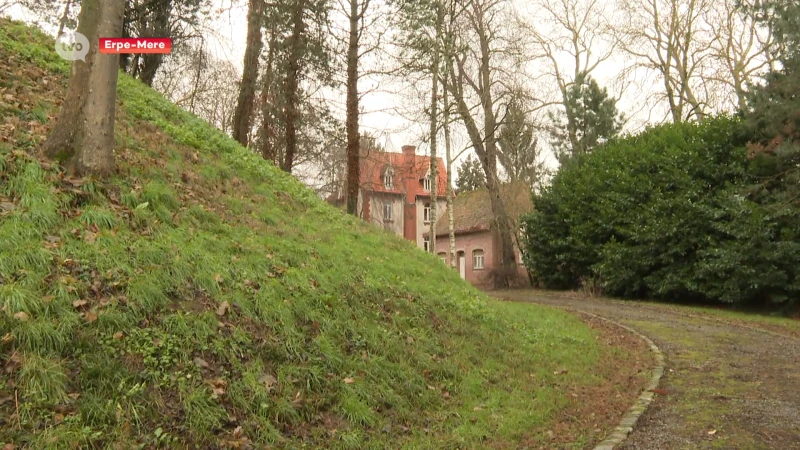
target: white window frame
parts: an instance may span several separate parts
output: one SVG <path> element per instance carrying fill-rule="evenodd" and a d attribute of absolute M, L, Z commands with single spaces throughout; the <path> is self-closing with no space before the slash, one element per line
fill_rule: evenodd
<path fill-rule="evenodd" d="M 427 203 L 423 204 L 423 215 L 424 223 L 428 225 L 431 221 L 431 212 L 432 212 L 430 203 Z"/>
<path fill-rule="evenodd" d="M 383 203 L 383 220 L 386 221 L 393 221 L 393 207 L 392 203 L 387 201 Z"/>
<path fill-rule="evenodd" d="M 431 179 L 430 175 L 426 175 L 426 176 L 423 180 L 423 190 L 426 192 L 430 192 L 431 190 Z"/>
<path fill-rule="evenodd" d="M 384 174 L 383 181 L 384 187 L 387 189 L 393 189 L 393 180 L 394 170 L 390 167 L 388 167 L 385 172 Z"/>
<path fill-rule="evenodd" d="M 423 250 L 426 252 L 430 252 L 430 237 L 424 237 L 423 240 Z"/>
<path fill-rule="evenodd" d="M 446 264 L 447 258 L 447 253 L 445 252 L 439 252 L 438 255 L 440 259 L 441 259 L 444 264 Z"/>
<path fill-rule="evenodd" d="M 485 260 L 484 251 L 481 249 L 477 249 L 472 251 L 473 261 L 473 270 L 481 270 L 485 269 Z"/>

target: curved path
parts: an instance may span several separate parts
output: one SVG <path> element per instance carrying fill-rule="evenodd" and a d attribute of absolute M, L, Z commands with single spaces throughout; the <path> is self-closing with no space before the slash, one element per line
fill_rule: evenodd
<path fill-rule="evenodd" d="M 572 308 L 605 317 L 634 328 L 654 341 L 666 355 L 666 369 L 655 398 L 630 435 L 617 449 L 622 450 L 688 450 L 703 449 L 748 450 L 771 449 L 789 450 L 800 449 L 800 338 L 718 320 L 709 316 L 683 313 L 680 308 L 658 308 L 639 303 L 581 298 L 558 297 L 532 291 L 505 291 L 492 294 L 499 298 Z"/>

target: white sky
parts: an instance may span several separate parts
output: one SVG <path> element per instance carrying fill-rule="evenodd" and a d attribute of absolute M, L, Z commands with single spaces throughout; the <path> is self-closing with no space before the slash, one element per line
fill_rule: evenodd
<path fill-rule="evenodd" d="M 410 90 L 407 85 L 400 88 L 397 80 L 390 80 L 384 77 L 361 80 L 360 91 L 378 87 L 377 91 L 364 95 L 362 102 L 361 130 L 378 136 L 378 141 L 390 151 L 398 151 L 402 145 L 417 145 L 418 153 L 427 152 L 427 147 L 422 141 L 426 139 L 428 125 L 421 121 L 409 120 L 412 114 L 420 115 L 422 104 L 427 105 L 426 93 L 429 89 L 429 81 Z M 602 63 L 591 75 L 602 85 L 608 87 L 610 94 L 618 98 L 618 107 L 629 120 L 625 130 L 634 132 L 651 122 L 664 120 L 661 110 L 654 111 L 647 106 L 654 88 L 653 81 L 641 76 L 638 85 L 647 87 L 641 89 L 632 84 L 624 93 L 615 92 L 615 76 L 628 64 L 622 58 L 616 57 Z M 214 0 L 217 7 L 225 7 L 226 11 L 215 18 L 210 27 L 215 31 L 206 37 L 211 51 L 217 58 L 229 60 L 241 71 L 244 55 L 247 26 L 246 20 L 247 0 Z M 542 24 L 542 20 L 531 19 L 540 11 L 532 10 L 526 0 L 513 0 L 519 12 L 538 24 Z M 343 89 L 325 95 L 344 118 Z M 456 131 L 454 135 L 454 150 L 470 146 L 467 140 Z M 12 8 L 5 13 L 16 19 L 27 19 L 20 8 Z M 544 63 L 533 59 L 528 65 L 531 72 L 539 71 Z M 568 54 L 558 58 L 570 73 L 572 63 Z M 552 84 L 537 87 L 540 92 L 551 91 L 556 86 Z M 417 92 L 422 96 L 414 99 L 413 94 L 399 95 L 400 90 Z M 552 155 L 547 155 L 547 165 L 553 168 L 556 164 Z M 443 156 L 444 142 L 439 145 L 439 155 Z M 54 34 L 56 30 L 51 28 L 47 30 Z"/>

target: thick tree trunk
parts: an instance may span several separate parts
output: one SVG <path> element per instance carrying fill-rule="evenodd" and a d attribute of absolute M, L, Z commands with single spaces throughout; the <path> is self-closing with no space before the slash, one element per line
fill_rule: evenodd
<path fill-rule="evenodd" d="M 347 143 L 346 147 L 347 159 L 347 185 L 345 194 L 347 206 L 347 210 L 349 214 L 357 215 L 357 207 L 360 179 L 360 148 L 359 115 L 358 80 L 359 44 L 359 21 L 358 0 L 350 0 L 349 27 L 349 35 L 347 57 L 347 75 L 346 114 L 346 133 Z"/>
<path fill-rule="evenodd" d="M 155 3 L 151 11 L 152 17 L 152 26 L 148 28 L 147 37 L 151 37 L 160 38 L 170 36 L 169 23 L 173 0 L 168 0 Z M 141 66 L 139 70 L 138 78 L 148 86 L 152 87 L 155 78 L 158 71 L 164 60 L 164 54 L 143 54 L 141 57 Z"/>
<path fill-rule="evenodd" d="M 107 175 L 114 170 L 114 131 L 117 81 L 119 64 L 118 55 L 99 54 L 97 44 L 99 37 L 116 37 L 121 35 L 125 0 L 83 0 L 77 32 L 84 34 L 92 45 L 85 61 L 74 61 L 66 99 L 53 130 L 43 146 L 43 153 L 55 158 L 71 157 L 68 166 L 70 171 L 79 175 Z"/>
<path fill-rule="evenodd" d="M 300 72 L 299 68 L 305 29 L 304 14 L 305 0 L 296 0 L 292 14 L 292 22 L 293 28 L 289 43 L 290 52 L 288 60 L 288 68 L 284 84 L 286 97 L 285 112 L 286 125 L 285 130 L 285 141 L 286 148 L 283 162 L 280 167 L 286 172 L 291 173 L 297 149 L 297 129 L 299 121 L 299 112 L 298 108 L 299 96 L 299 80 Z"/>
<path fill-rule="evenodd" d="M 510 221 L 500 191 L 500 183 L 497 170 L 497 125 L 494 108 L 491 77 L 490 52 L 488 38 L 485 33 L 480 33 L 481 39 L 481 77 L 482 81 L 481 85 L 485 87 L 482 97 L 482 102 L 484 117 L 485 141 L 485 153 L 483 157 L 483 165 L 487 181 L 487 186 L 491 200 L 491 205 L 494 216 L 496 231 L 500 242 L 495 254 L 498 261 L 498 269 L 495 281 L 497 289 L 509 287 L 512 274 L 516 272 L 516 261 L 513 250 L 513 243 L 510 228 Z"/>
<path fill-rule="evenodd" d="M 260 135 L 262 148 L 261 152 L 264 159 L 276 163 L 276 154 L 274 142 L 275 133 L 271 115 L 271 111 L 276 105 L 273 104 L 272 90 L 274 79 L 274 62 L 276 50 L 276 31 L 274 23 L 271 28 L 269 40 L 269 45 L 264 76 L 262 85 L 261 100 L 262 119 Z"/>
<path fill-rule="evenodd" d="M 237 105 L 234 114 L 232 126 L 233 130 L 232 137 L 244 146 L 248 146 L 248 139 L 251 128 L 259 59 L 263 45 L 261 30 L 264 14 L 264 0 L 250 0 L 248 10 L 248 20 L 247 37 L 243 71 Z"/>
<path fill-rule="evenodd" d="M 145 84 L 150 87 L 152 87 L 155 78 L 158 70 L 163 62 L 164 58 L 164 54 L 147 54 L 149 55 L 144 55 L 141 68 L 138 74 L 139 79 Z"/>

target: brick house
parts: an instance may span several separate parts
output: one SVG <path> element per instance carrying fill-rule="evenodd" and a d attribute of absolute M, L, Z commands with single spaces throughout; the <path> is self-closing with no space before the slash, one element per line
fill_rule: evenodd
<path fill-rule="evenodd" d="M 499 248 L 499 237 L 493 224 L 493 216 L 488 190 L 480 189 L 459 194 L 454 200 L 454 218 L 456 253 L 456 266 L 462 278 L 479 288 L 488 289 L 493 287 L 493 271 L 498 265 L 498 255 L 495 249 Z M 515 230 L 519 230 L 519 219 L 522 214 L 532 211 L 530 188 L 523 184 L 507 184 L 500 191 Z M 439 256 L 445 263 L 449 265 L 449 230 L 446 210 L 440 216 L 437 226 L 436 249 Z M 518 266 L 517 275 L 517 285 L 529 285 L 530 281 L 526 270 L 522 264 L 522 259 L 518 244 L 518 232 L 514 240 L 514 251 Z"/>
<path fill-rule="evenodd" d="M 357 212 L 362 219 L 381 227 L 416 243 L 419 248 L 427 250 L 429 239 L 422 235 L 428 230 L 431 218 L 431 196 L 432 182 L 430 170 L 430 157 L 417 155 L 415 146 L 402 146 L 402 153 L 375 151 L 363 151 L 361 156 L 360 171 L 360 187 L 357 205 Z M 437 184 L 437 210 L 441 213 L 446 207 L 444 196 L 446 185 L 446 168 L 441 158 L 437 158 L 438 165 Z M 344 200 L 340 198 L 333 200 L 329 198 L 329 202 L 336 204 L 344 204 Z"/>

